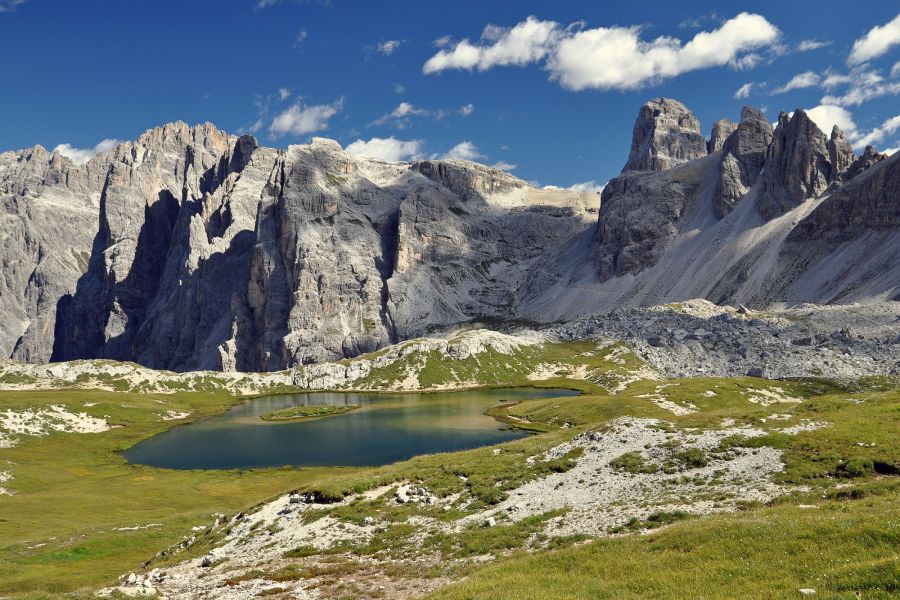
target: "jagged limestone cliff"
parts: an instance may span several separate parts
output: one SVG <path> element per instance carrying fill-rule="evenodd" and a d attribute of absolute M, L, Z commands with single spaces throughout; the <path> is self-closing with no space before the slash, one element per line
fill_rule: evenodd
<path fill-rule="evenodd" d="M 894 186 L 900 164 L 870 149 L 857 158 L 837 127 L 827 138 L 802 110 L 780 116 L 774 129 L 760 111 L 746 106 L 739 122 L 717 121 L 709 141 L 700 136 L 700 122 L 678 101 L 657 98 L 640 110 L 627 167 L 597 195 L 534 188 L 510 174 L 466 161 L 385 162 L 352 157 L 334 141 L 319 139 L 283 150 L 259 146 L 254 138 L 227 135 L 209 124 L 192 127 L 180 122 L 159 127 L 81 166 L 39 147 L 0 155 L 0 354 L 29 362 L 94 358 L 128 360 L 159 369 L 267 371 L 354 356 L 466 322 L 500 320 L 563 321 L 616 308 L 704 298 L 720 303 L 842 302 L 896 299 L 900 282 L 900 199 Z"/>

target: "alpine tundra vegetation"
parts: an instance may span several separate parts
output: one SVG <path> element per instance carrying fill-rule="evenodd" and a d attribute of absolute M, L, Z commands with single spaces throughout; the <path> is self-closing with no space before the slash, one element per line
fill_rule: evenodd
<path fill-rule="evenodd" d="M 120 134 L 93 147 L 39 145 L 0 152 L 0 598 L 414 598 L 469 599 L 892 598 L 900 596 L 900 219 L 899 15 L 890 6 L 800 2 L 803 9 L 767 3 L 724 16 L 693 0 L 674 6 L 486 6 L 464 1 L 443 19 L 422 19 L 421 5 L 248 0 L 227 14 L 211 3 L 122 9 L 94 1 L 54 7 L 42 0 L 0 0 L 0 40 L 17 90 L 0 98 L 4 149 L 79 134 L 74 122 Z M 72 100 L 45 108 L 54 76 Z M 174 114 L 213 118 L 233 131 L 176 120 Z M 238 95 L 252 98 L 254 119 L 234 115 Z"/>

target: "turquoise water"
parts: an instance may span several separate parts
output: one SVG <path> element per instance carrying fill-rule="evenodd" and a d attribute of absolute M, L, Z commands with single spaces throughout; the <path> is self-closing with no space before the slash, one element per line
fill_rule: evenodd
<path fill-rule="evenodd" d="M 130 463 L 177 469 L 226 469 L 283 466 L 381 465 L 422 454 L 461 450 L 523 437 L 526 433 L 509 428 L 483 412 L 499 404 L 530 399 L 576 395 L 572 390 L 528 388 L 509 388 L 426 394 L 416 393 L 381 394 L 361 393 L 310 393 L 277 395 L 254 398 L 222 414 L 169 430 L 133 446 L 123 454 Z M 361 406 L 350 412 L 321 419 L 280 423 L 263 422 L 259 416 L 281 408 L 308 405 L 349 405 Z"/>

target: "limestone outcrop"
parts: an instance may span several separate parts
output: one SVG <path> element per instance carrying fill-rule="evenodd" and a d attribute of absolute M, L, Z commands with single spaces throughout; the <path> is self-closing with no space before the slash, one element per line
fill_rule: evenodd
<path fill-rule="evenodd" d="M 631 148 L 628 160 L 622 171 L 662 171 L 707 154 L 707 143 L 701 133 L 699 120 L 682 103 L 672 99 L 658 98 L 648 102 L 641 107 L 635 123 Z"/>
<path fill-rule="evenodd" d="M 897 161 L 869 148 L 857 158 L 837 127 L 828 139 L 803 111 L 781 115 L 774 131 L 760 110 L 745 106 L 739 123 L 719 120 L 707 144 L 696 118 L 678 101 L 656 98 L 640 109 L 627 168 L 598 194 L 537 188 L 503 171 L 461 160 L 381 161 L 350 156 L 337 142 L 319 138 L 283 149 L 261 147 L 253 137 L 228 135 L 209 124 L 192 126 L 180 122 L 158 127 L 82 165 L 39 147 L 0 154 L 0 357 L 35 363 L 89 359 L 113 359 L 171 371 L 279 371 L 300 365 L 342 360 L 435 332 L 475 323 L 567 321 L 610 310 L 698 298 L 757 307 L 783 302 L 869 302 L 900 298 L 900 194 Z"/>

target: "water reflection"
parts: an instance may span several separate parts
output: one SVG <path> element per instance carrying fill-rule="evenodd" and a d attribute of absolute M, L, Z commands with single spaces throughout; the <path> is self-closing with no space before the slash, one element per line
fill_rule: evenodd
<path fill-rule="evenodd" d="M 501 403 L 536 398 L 574 395 L 572 390 L 527 388 L 511 388 L 446 393 L 414 394 L 319 393 L 276 395 L 251 399 L 223 414 L 170 430 L 138 444 L 124 453 L 129 462 L 173 469 L 220 469 L 280 466 L 343 465 L 378 465 L 405 459 L 420 454 L 460 450 L 522 437 L 524 432 L 509 429 L 483 412 Z M 258 416 L 283 408 L 311 405 L 351 405 L 360 405 L 355 411 L 317 420 L 277 423 L 263 421 Z"/>

